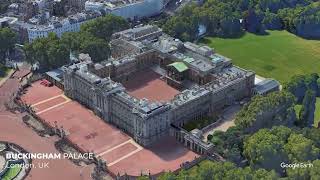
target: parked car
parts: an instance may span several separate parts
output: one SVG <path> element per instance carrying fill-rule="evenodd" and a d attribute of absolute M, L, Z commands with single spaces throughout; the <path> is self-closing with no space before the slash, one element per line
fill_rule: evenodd
<path fill-rule="evenodd" d="M 53 84 L 47 80 L 42 80 L 40 84 L 44 86 L 49 87 L 53 86 Z"/>

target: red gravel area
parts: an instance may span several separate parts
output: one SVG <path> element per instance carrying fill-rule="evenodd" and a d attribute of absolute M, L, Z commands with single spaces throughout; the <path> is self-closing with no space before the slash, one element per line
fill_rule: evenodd
<path fill-rule="evenodd" d="M 50 100 L 37 105 L 33 107 L 36 112 L 39 112 L 49 108 L 56 105 L 64 102 L 68 100 L 63 97 L 57 97 L 55 98 Z"/>
<path fill-rule="evenodd" d="M 67 133 L 67 137 L 71 142 L 75 144 L 83 151 L 92 151 L 98 154 L 102 153 L 124 142 L 128 141 L 130 137 L 118 129 L 106 123 L 92 112 L 74 101 L 69 102 L 39 114 L 40 117 L 52 126 L 56 122 L 59 127 L 63 126 Z M 198 155 L 187 149 L 173 139 L 171 138 L 165 138 L 149 148 L 140 151 L 122 160 L 108 168 L 112 173 L 117 174 L 117 173 L 124 174 L 125 172 L 130 175 L 139 176 L 142 170 L 146 173 L 156 174 L 161 172 L 164 170 L 169 171 L 174 171 L 180 168 L 180 164 L 184 162 L 193 160 Z M 28 91 L 26 95 L 32 102 L 36 102 L 35 99 L 41 99 L 38 102 L 49 98 L 57 93 L 56 88 L 48 88 L 38 85 L 33 85 Z M 137 148 L 131 144 L 126 144 L 102 155 L 105 160 L 110 163 L 128 154 Z M 41 98 L 36 97 L 37 92 L 41 92 Z"/>
<path fill-rule="evenodd" d="M 23 148 L 29 152 L 36 153 L 59 153 L 54 146 L 54 142 L 58 140 L 53 137 L 47 138 L 39 137 L 32 129 L 28 127 L 22 122 L 21 115 L 12 114 L 8 113 L 0 113 L 0 141 L 8 141 L 19 145 Z M 91 166 L 85 167 L 85 168 L 75 165 L 70 161 L 66 159 L 60 159 L 58 160 L 32 160 L 36 168 L 31 169 L 29 176 L 25 179 L 30 180 L 55 180 L 60 179 L 77 180 L 81 180 L 80 172 L 82 168 L 83 179 L 87 180 L 91 179 L 90 174 L 94 168 Z M 49 161 L 49 168 L 39 168 L 38 163 L 45 163 Z"/>
<path fill-rule="evenodd" d="M 74 101 L 69 102 L 39 114 L 39 118 L 40 117 L 53 127 L 55 126 L 55 121 L 59 127 L 63 127 L 67 134 L 68 139 L 73 143 L 77 145 L 82 151 L 89 152 L 93 151 L 98 154 L 126 141 L 129 140 L 129 136 L 122 132 L 118 129 L 106 123 L 98 117 L 91 111 L 82 106 L 78 103 Z M 43 86 L 38 82 L 37 82 L 31 86 L 22 99 L 26 99 L 26 103 L 30 104 L 48 99 L 53 96 L 61 94 L 63 92 L 55 86 L 47 88 Z M 45 104 L 49 103 L 52 106 L 62 103 L 59 101 L 54 100 L 43 103 L 46 108 L 50 108 Z M 42 110 L 35 110 L 38 112 Z M 37 93 L 39 96 L 38 98 Z"/>
<path fill-rule="evenodd" d="M 22 69 L 18 71 L 17 71 L 13 74 L 13 78 L 20 78 L 24 77 L 30 73 L 30 70 L 28 69 Z"/>
<path fill-rule="evenodd" d="M 109 167 L 109 170 L 115 174 L 119 173 L 122 174 L 126 173 L 130 175 L 136 176 L 140 176 L 141 172 L 148 174 L 150 169 L 150 174 L 157 174 L 163 171 L 174 171 L 180 168 L 180 164 L 187 161 L 192 161 L 194 158 L 200 156 L 189 150 L 179 143 L 174 139 L 170 137 L 167 138 L 164 138 L 156 144 L 147 149 L 144 149 L 129 157 Z"/>
<path fill-rule="evenodd" d="M 138 148 L 131 143 L 128 143 L 115 149 L 103 155 L 102 154 L 102 159 L 106 160 L 107 164 L 111 163 L 124 156 L 137 149 Z"/>
<path fill-rule="evenodd" d="M 145 98 L 146 98 L 151 101 L 168 101 L 172 99 L 176 95 L 180 93 L 178 90 L 168 85 L 165 81 L 160 79 L 161 76 L 151 70 L 146 70 L 144 71 L 136 72 L 127 82 L 123 83 L 130 95 L 140 99 Z"/>
<path fill-rule="evenodd" d="M 75 144 L 84 151 L 90 152 L 93 151 L 96 153 L 102 152 L 130 139 L 128 136 L 112 126 L 104 122 L 92 112 L 83 107 L 75 101 L 69 102 L 60 106 L 45 112 L 41 113 L 39 116 L 47 122 L 49 122 L 53 127 L 56 120 L 58 127 L 63 126 L 67 133 L 69 140 Z"/>
<path fill-rule="evenodd" d="M 38 82 L 33 83 L 31 87 L 27 88 L 27 91 L 25 95 L 23 95 L 22 100 L 32 105 L 47 99 L 63 94 L 63 91 L 57 87 L 55 86 L 50 87 L 46 87 L 40 84 L 41 81 L 36 81 Z"/>
<path fill-rule="evenodd" d="M 19 84 L 19 78 L 29 72 L 27 69 L 21 69 L 23 70 L 16 72 L 13 79 L 8 79 L 0 88 L 0 141 L 6 141 L 14 143 L 20 146 L 25 149 L 29 152 L 34 153 L 60 153 L 55 149 L 54 142 L 58 140 L 55 137 L 45 138 L 39 136 L 30 128 L 25 125 L 22 120 L 22 114 L 13 114 L 5 110 L 4 106 L 4 102 L 10 100 L 10 94 L 14 93 L 18 90 Z M 61 159 L 59 160 L 33 160 L 33 164 L 38 167 L 38 163 L 44 163 L 49 162 L 49 168 L 42 168 L 44 169 L 36 168 L 32 168 L 29 175 L 27 176 L 26 180 L 55 180 L 59 179 L 78 180 L 87 180 L 91 179 L 90 175 L 93 169 L 93 166 L 82 167 L 74 165 L 72 162 L 66 159 Z M 80 171 L 82 171 L 82 178 L 80 175 Z"/>

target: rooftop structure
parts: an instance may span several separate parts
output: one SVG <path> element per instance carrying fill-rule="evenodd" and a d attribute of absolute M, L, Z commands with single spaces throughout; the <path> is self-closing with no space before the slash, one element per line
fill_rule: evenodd
<path fill-rule="evenodd" d="M 254 93 L 260 95 L 267 95 L 265 94 L 272 92 L 281 90 L 280 89 L 280 83 L 277 81 L 273 79 L 266 79 L 256 84 L 254 89 Z"/>
<path fill-rule="evenodd" d="M 30 19 L 28 23 L 26 23 L 27 25 L 27 29 L 29 42 L 31 42 L 36 39 L 40 37 L 47 37 L 50 32 L 54 32 L 59 37 L 61 37 L 63 33 L 68 32 L 76 32 L 80 30 L 80 26 L 85 22 L 100 16 L 102 15 L 100 12 L 96 11 L 88 11 L 84 13 L 79 13 L 66 17 L 68 18 L 49 17 L 49 15 L 45 15 L 45 18 L 41 15 L 36 16 Z"/>
<path fill-rule="evenodd" d="M 1 18 L 0 19 L 0 28 L 7 27 L 8 27 L 17 22 L 18 20 L 17 18 L 11 17 L 3 17 Z"/>
<path fill-rule="evenodd" d="M 88 0 L 85 4 L 85 9 L 88 10 L 95 10 L 104 11 L 107 13 L 109 13 L 120 16 L 127 19 L 140 19 L 140 18 L 152 16 L 160 13 L 163 8 L 165 4 L 166 0 Z"/>

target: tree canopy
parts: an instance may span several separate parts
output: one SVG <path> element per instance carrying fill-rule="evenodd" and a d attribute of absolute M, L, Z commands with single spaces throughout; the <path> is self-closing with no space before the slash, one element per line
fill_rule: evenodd
<path fill-rule="evenodd" d="M 51 34 L 46 38 L 40 38 L 31 43 L 26 45 L 24 49 L 27 59 L 27 61 L 31 64 L 39 63 L 41 68 L 42 66 L 45 70 L 55 68 L 67 64 L 69 59 L 69 54 L 71 51 L 79 53 L 88 53 L 93 61 L 94 62 L 99 62 L 108 59 L 110 52 L 109 42 L 111 35 L 115 32 L 123 30 L 129 27 L 128 22 L 120 17 L 116 16 L 110 14 L 90 21 L 82 25 L 80 32 L 70 32 L 64 33 L 60 39 L 55 35 Z"/>
<path fill-rule="evenodd" d="M 31 64 L 39 63 L 40 67 L 44 69 L 45 70 L 51 69 L 59 67 L 68 63 L 69 59 L 69 52 L 66 46 L 61 45 L 61 41 L 54 33 L 50 33 L 47 38 L 41 38 L 37 39 L 30 44 L 25 45 L 24 48 L 25 53 L 26 57 L 26 61 L 30 63 Z"/>
<path fill-rule="evenodd" d="M 5 58 L 6 58 L 6 54 L 13 49 L 16 42 L 17 42 L 16 35 L 11 29 L 7 28 L 0 28 L 0 62 L 4 62 Z"/>
<path fill-rule="evenodd" d="M 10 4 L 11 3 L 10 0 L 1 0 L 0 7 L 0 14 L 2 14 L 6 12 L 8 7 Z"/>
<path fill-rule="evenodd" d="M 258 34 L 266 34 L 265 29 L 276 30 L 285 29 L 302 37 L 318 39 L 320 38 L 320 34 L 317 30 L 320 26 L 320 3 L 315 0 L 241 0 L 206 0 L 203 5 L 199 6 L 195 4 L 189 5 L 185 7 L 173 17 L 168 19 L 166 23 L 162 23 L 164 31 L 173 36 L 186 41 L 191 41 L 198 38 L 198 31 L 199 25 L 204 25 L 207 29 L 207 34 L 212 36 L 223 37 L 236 37 L 243 34 L 243 29 Z"/>
<path fill-rule="evenodd" d="M 250 103 L 244 106 L 238 114 L 236 115 L 235 124 L 241 128 L 247 131 L 254 132 L 262 128 L 269 128 L 275 125 L 285 125 L 289 126 L 293 125 L 294 121 L 296 120 L 295 113 L 293 108 L 295 100 L 293 96 L 289 93 L 285 91 L 280 91 L 282 92 L 277 92 L 271 93 L 265 96 L 254 96 Z"/>
<path fill-rule="evenodd" d="M 178 175 L 174 175 L 173 173 L 165 173 L 158 178 L 160 180 L 186 180 L 190 179 L 205 180 L 211 179 L 214 180 L 219 180 L 224 179 L 228 180 L 241 179 L 259 179 L 261 178 L 273 180 L 278 178 L 278 175 L 273 171 L 269 171 L 262 169 L 257 169 L 255 170 L 249 167 L 243 168 L 236 167 L 233 163 L 227 162 L 221 162 L 203 161 L 198 167 L 194 167 L 190 170 L 185 171 L 185 170 L 180 171 Z"/>
<path fill-rule="evenodd" d="M 306 162 L 315 160 L 319 157 L 320 153 L 319 147 L 317 147 L 314 141 L 295 131 L 283 126 L 279 126 L 271 129 L 262 129 L 257 132 L 248 138 L 244 142 L 244 150 L 243 154 L 247 157 L 249 161 L 251 166 L 258 168 L 263 168 L 269 170 L 274 170 L 280 173 L 283 171 L 280 165 L 282 162 L 287 163 L 295 163 Z"/>

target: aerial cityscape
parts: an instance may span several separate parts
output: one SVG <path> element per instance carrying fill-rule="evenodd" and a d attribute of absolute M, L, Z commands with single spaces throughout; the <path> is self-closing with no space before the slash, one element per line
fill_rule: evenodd
<path fill-rule="evenodd" d="M 248 180 L 269 179 L 320 180 L 320 2 L 316 0 L 114 0 L 1 0 L 0 7 L 0 180 L 150 180 L 208 180 L 235 179 Z"/>

